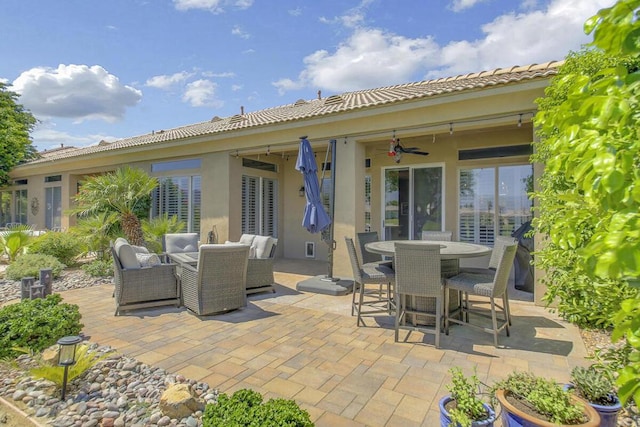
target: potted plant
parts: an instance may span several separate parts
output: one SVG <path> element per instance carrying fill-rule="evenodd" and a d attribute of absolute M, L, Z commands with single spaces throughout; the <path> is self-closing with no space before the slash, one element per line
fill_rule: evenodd
<path fill-rule="evenodd" d="M 496 418 L 495 413 L 491 407 L 480 398 L 480 382 L 475 373 L 471 377 L 466 377 L 458 366 L 450 369 L 452 377 L 451 383 L 447 387 L 450 393 L 439 400 L 441 427 L 479 427 L 481 426 L 492 427 Z"/>
<path fill-rule="evenodd" d="M 513 372 L 505 379 L 497 382 L 492 388 L 493 400 L 500 404 L 502 411 L 501 419 L 504 427 L 518 427 L 529 426 L 548 427 L 569 426 L 596 427 L 600 425 L 600 416 L 587 402 L 566 390 L 559 384 L 552 380 L 537 376 L 529 372 Z"/>
<path fill-rule="evenodd" d="M 587 368 L 583 367 L 575 367 L 571 373 L 571 382 L 568 386 L 569 389 L 573 389 L 577 395 L 587 401 L 598 413 L 601 419 L 600 427 L 615 427 L 617 423 L 618 412 L 621 410 L 622 406 L 613 388 L 613 383 L 611 379 L 604 370 L 598 369 L 593 365 Z"/>

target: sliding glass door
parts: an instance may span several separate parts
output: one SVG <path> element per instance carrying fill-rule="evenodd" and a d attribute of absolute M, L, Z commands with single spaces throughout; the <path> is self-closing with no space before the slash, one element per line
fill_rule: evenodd
<path fill-rule="evenodd" d="M 443 166 L 429 166 L 427 167 L 414 167 L 392 168 L 384 169 L 384 188 L 383 227 L 385 240 L 422 240 L 422 231 L 439 231 L 443 229 Z"/>

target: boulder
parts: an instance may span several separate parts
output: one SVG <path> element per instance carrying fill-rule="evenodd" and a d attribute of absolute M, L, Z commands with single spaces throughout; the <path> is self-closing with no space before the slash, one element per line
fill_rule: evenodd
<path fill-rule="evenodd" d="M 185 418 L 198 411 L 203 411 L 205 407 L 205 403 L 199 399 L 189 384 L 175 384 L 170 386 L 169 386 L 161 396 L 159 406 L 162 414 L 174 419 L 180 419 Z"/>
<path fill-rule="evenodd" d="M 58 358 L 59 346 L 56 344 L 42 351 L 42 360 L 44 364 L 51 366 L 57 366 Z"/>

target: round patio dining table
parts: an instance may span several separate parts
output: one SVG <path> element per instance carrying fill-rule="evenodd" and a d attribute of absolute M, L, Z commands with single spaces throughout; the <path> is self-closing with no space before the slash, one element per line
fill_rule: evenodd
<path fill-rule="evenodd" d="M 491 253 L 492 249 L 486 246 L 465 242 L 443 241 L 432 241 L 414 240 L 410 241 L 404 240 L 391 240 L 387 241 L 381 241 L 366 243 L 365 248 L 367 251 L 387 256 L 395 256 L 395 242 L 417 244 L 415 245 L 426 244 L 435 244 L 440 245 L 440 251 L 441 259 L 446 260 L 476 257 L 480 257 Z"/>
<path fill-rule="evenodd" d="M 423 240 L 416 240 L 412 241 L 404 240 L 391 240 L 387 241 L 370 242 L 365 244 L 365 249 L 370 252 L 392 257 L 395 255 L 395 242 L 409 243 L 419 245 L 439 245 L 441 260 L 443 277 L 451 277 L 458 274 L 459 266 L 459 259 L 464 258 L 480 257 L 492 253 L 492 248 L 482 245 L 464 242 Z M 425 297 L 411 297 L 412 302 L 411 305 L 425 311 L 435 312 L 435 298 Z M 450 290 L 449 305 L 449 309 L 452 313 L 458 310 L 459 306 L 459 297 L 456 291 Z M 413 324 L 433 324 L 433 319 L 422 316 L 417 316 Z"/>

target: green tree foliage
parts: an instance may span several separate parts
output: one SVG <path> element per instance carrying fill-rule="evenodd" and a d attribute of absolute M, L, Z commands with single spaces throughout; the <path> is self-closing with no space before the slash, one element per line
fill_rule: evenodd
<path fill-rule="evenodd" d="M 6 84 L 0 82 L 0 187 L 5 186 L 9 181 L 9 172 L 17 165 L 21 163 L 37 157 L 37 153 L 32 144 L 29 134 L 37 122 L 34 116 L 21 105 L 17 103 L 18 94 L 8 90 Z"/>
<path fill-rule="evenodd" d="M 640 59 L 628 56 L 612 56 L 595 49 L 587 49 L 579 52 L 570 53 L 545 92 L 545 97 L 538 99 L 539 113 L 536 117 L 536 123 L 540 124 L 534 161 L 546 164 L 546 169 L 540 180 L 540 191 L 535 195 L 539 203 L 539 215 L 534 221 L 538 231 L 550 237 L 536 255 L 536 264 L 547 272 L 544 282 L 549 290 L 544 297 L 547 302 L 556 301 L 559 314 L 578 326 L 604 328 L 612 326 L 612 317 L 618 311 L 623 300 L 637 293 L 622 280 L 593 277 L 581 262 L 580 250 L 586 246 L 598 229 L 603 214 L 598 207 L 585 201 L 582 182 L 566 171 L 563 161 L 572 150 L 557 139 L 561 132 L 556 126 L 544 126 L 549 120 L 559 114 L 572 114 L 565 109 L 572 89 L 582 79 L 600 80 L 602 70 L 620 66 L 632 71 L 638 69 Z"/>
<path fill-rule="evenodd" d="M 158 184 L 157 179 L 148 175 L 144 170 L 125 166 L 105 175 L 93 176 L 82 182 L 80 190 L 75 197 L 76 207 L 71 211 L 82 216 L 90 216 L 103 213 L 117 213 L 121 229 L 131 244 L 143 246 L 144 242 L 140 219 L 137 214 L 141 205 L 148 203 L 149 195 Z"/>
<path fill-rule="evenodd" d="M 594 76 L 575 72 L 565 77 L 567 96 L 555 108 L 540 113 L 535 119 L 544 137 L 545 180 L 551 184 L 556 176 L 559 191 L 554 202 L 550 197 L 540 209 L 549 209 L 565 213 L 549 216 L 558 223 L 538 223 L 542 230 L 548 230 L 549 242 L 574 254 L 578 268 L 598 286 L 601 282 L 611 293 L 619 291 L 610 287 L 623 285 L 636 290 L 635 294 L 623 301 L 613 321 L 614 327 L 613 339 L 625 338 L 631 349 L 628 364 L 619 371 L 618 393 L 623 403 L 631 399 L 640 404 L 640 295 L 637 291 L 640 287 L 640 139 L 638 133 L 640 126 L 640 72 L 621 64 L 600 69 Z M 640 0 L 619 0 L 614 6 L 601 10 L 584 24 L 586 32 L 594 35 L 593 45 L 609 56 L 640 58 Z M 571 210 L 562 211 L 562 206 L 570 206 Z"/>
<path fill-rule="evenodd" d="M 85 250 L 84 245 L 80 242 L 70 232 L 48 232 L 36 237 L 35 237 L 29 246 L 29 253 L 34 253 L 48 255 L 55 257 L 59 261 L 67 266 L 72 266 L 76 264 L 76 260 Z"/>

